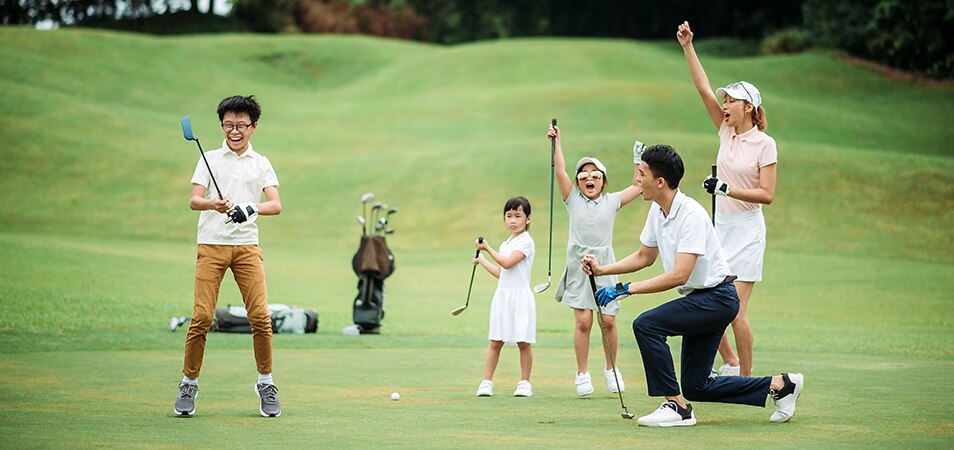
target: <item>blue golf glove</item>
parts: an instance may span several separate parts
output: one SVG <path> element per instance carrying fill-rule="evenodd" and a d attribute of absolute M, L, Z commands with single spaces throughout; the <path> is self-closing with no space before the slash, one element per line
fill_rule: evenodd
<path fill-rule="evenodd" d="M 254 222 L 258 215 L 258 205 L 255 203 L 241 203 L 233 206 L 233 208 L 226 212 L 229 218 L 226 222 L 242 223 L 247 222 L 251 223 Z"/>
<path fill-rule="evenodd" d="M 606 286 L 597 290 L 596 295 L 596 300 L 600 307 L 605 306 L 609 303 L 619 298 L 623 298 L 630 295 L 628 291 L 630 283 L 617 283 L 616 285 Z"/>
<path fill-rule="evenodd" d="M 716 177 L 712 177 L 711 175 L 707 176 L 702 185 L 705 190 L 710 194 L 717 194 L 723 196 L 728 196 L 730 189 L 729 185 L 723 181 Z"/>

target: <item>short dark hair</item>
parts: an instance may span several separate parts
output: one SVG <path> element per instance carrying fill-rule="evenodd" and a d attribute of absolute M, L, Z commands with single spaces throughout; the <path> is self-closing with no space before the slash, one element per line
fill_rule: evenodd
<path fill-rule="evenodd" d="M 217 113 L 220 121 L 222 121 L 225 114 L 229 112 L 236 113 L 246 113 L 253 124 L 257 123 L 261 115 L 261 107 L 255 99 L 253 95 L 248 96 L 234 96 L 223 99 L 219 104 L 217 108 Z"/>
<path fill-rule="evenodd" d="M 508 211 L 516 211 L 522 209 L 526 216 L 530 217 L 531 213 L 531 208 L 530 203 L 528 199 L 522 196 L 517 196 L 509 199 L 506 203 L 503 210 L 504 217 Z M 527 230 L 528 232 L 531 226 L 527 223 Z"/>
<path fill-rule="evenodd" d="M 642 161 L 646 162 L 653 174 L 658 177 L 664 178 L 671 189 L 677 189 L 685 171 L 683 162 L 681 158 L 671 146 L 663 144 L 658 144 L 647 148 L 641 156 Z"/>

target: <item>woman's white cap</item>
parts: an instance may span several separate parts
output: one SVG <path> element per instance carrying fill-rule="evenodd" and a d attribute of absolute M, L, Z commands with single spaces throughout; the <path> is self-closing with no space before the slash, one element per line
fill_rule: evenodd
<path fill-rule="evenodd" d="M 598 159 L 594 157 L 584 157 L 579 160 L 576 166 L 576 172 L 579 173 L 582 167 L 587 164 L 591 163 L 595 165 L 597 169 L 606 174 L 607 171 L 605 166 Z"/>
<path fill-rule="evenodd" d="M 746 81 L 739 81 L 717 89 L 716 94 L 717 98 L 722 98 L 726 95 L 734 99 L 747 101 L 757 108 L 761 105 L 762 99 L 760 92 L 754 85 Z"/>

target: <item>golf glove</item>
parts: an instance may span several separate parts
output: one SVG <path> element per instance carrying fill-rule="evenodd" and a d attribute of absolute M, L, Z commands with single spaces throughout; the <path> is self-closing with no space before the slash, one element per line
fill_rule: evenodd
<path fill-rule="evenodd" d="M 606 305 L 614 300 L 625 297 L 630 295 L 628 291 L 630 283 L 617 283 L 616 285 L 606 286 L 596 291 L 596 298 L 597 302 L 601 307 Z"/>
<path fill-rule="evenodd" d="M 702 185 L 705 190 L 710 194 L 717 194 L 723 196 L 728 196 L 730 189 L 729 185 L 723 181 L 716 177 L 711 176 L 707 176 Z"/>
<path fill-rule="evenodd" d="M 258 205 L 255 203 L 241 203 L 233 206 L 233 208 L 226 212 L 229 217 L 229 221 L 236 223 L 242 223 L 246 222 L 253 223 L 258 216 Z"/>
<path fill-rule="evenodd" d="M 643 152 L 644 152 L 646 148 L 645 144 L 637 140 L 634 144 L 633 149 L 634 161 L 633 159 L 634 164 L 639 164 L 641 161 L 641 156 Z"/>

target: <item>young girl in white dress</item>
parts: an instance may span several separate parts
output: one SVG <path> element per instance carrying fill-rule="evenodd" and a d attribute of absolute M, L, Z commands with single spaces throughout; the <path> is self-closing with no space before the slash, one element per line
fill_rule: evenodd
<path fill-rule="evenodd" d="M 505 343 L 518 346 L 520 354 L 521 379 L 517 384 L 514 397 L 532 397 L 532 388 L 529 381 L 532 365 L 532 352 L 531 345 L 535 342 L 536 314 L 533 294 L 530 288 L 530 275 L 534 257 L 534 242 L 529 233 L 531 208 L 529 202 L 524 196 L 509 198 L 504 207 L 504 222 L 510 234 L 509 238 L 500 245 L 499 251 L 495 251 L 486 241 L 475 241 L 476 248 L 490 255 L 499 266 L 490 262 L 481 254 L 473 258 L 473 264 L 479 264 L 499 280 L 491 305 L 488 338 L 490 342 L 486 353 L 484 379 L 478 387 L 476 396 L 493 396 L 493 375 L 497 366 L 501 350 Z"/>
<path fill-rule="evenodd" d="M 577 365 L 575 381 L 577 395 L 582 397 L 591 394 L 594 390 L 591 377 L 587 367 L 591 330 L 593 323 L 593 310 L 597 307 L 589 284 L 588 277 L 582 270 L 579 262 L 585 253 L 595 255 L 601 261 L 616 261 L 612 246 L 614 223 L 618 211 L 640 195 L 643 190 L 635 183 L 636 171 L 631 185 L 618 192 L 606 193 L 606 167 L 596 158 L 584 157 L 576 164 L 573 183 L 568 173 L 562 150 L 560 129 L 552 125 L 548 131 L 548 138 L 553 139 L 555 144 L 554 167 L 557 183 L 569 217 L 569 234 L 567 248 L 566 268 L 557 286 L 555 297 L 558 301 L 572 309 L 575 321 L 574 334 L 574 347 Z M 604 348 L 606 363 L 603 372 L 609 391 L 614 393 L 625 391 L 625 385 L 617 366 L 615 375 L 612 368 L 610 353 L 617 355 L 618 332 L 615 321 L 621 307 L 616 300 L 601 308 L 609 346 Z M 596 276 L 596 285 L 600 287 L 617 284 L 617 276 Z M 639 157 L 634 147 L 634 162 Z"/>

